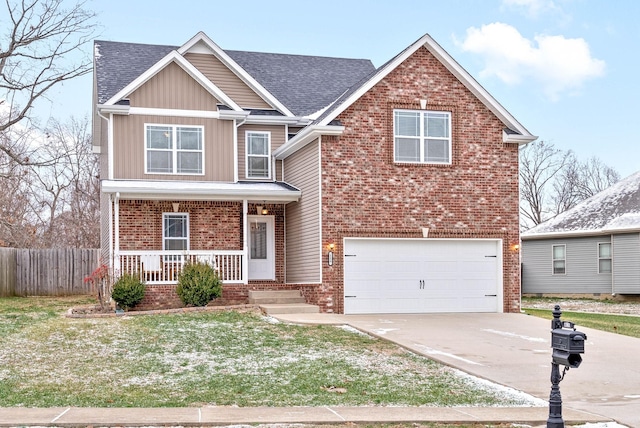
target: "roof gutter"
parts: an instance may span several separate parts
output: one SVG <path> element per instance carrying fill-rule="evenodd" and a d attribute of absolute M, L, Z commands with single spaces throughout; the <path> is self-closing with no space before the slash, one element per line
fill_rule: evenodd
<path fill-rule="evenodd" d="M 528 240 L 549 239 L 556 238 L 571 238 L 593 236 L 607 235 L 625 233 L 635 233 L 640 232 L 640 227 L 635 227 L 633 228 L 621 228 L 611 229 L 607 228 L 591 230 L 565 231 L 555 232 L 537 233 L 528 235 L 526 234 L 521 234 L 521 240 L 525 241 Z"/>
<path fill-rule="evenodd" d="M 98 104 L 97 107 L 98 113 L 107 114 L 113 113 L 114 114 L 125 115 L 129 115 L 130 105 L 112 105 Z"/>
<path fill-rule="evenodd" d="M 530 135 L 512 134 L 503 131 L 503 143 L 516 143 L 519 145 L 525 145 L 536 140 L 537 140 L 537 136 Z"/>
<path fill-rule="evenodd" d="M 290 140 L 275 151 L 274 151 L 273 156 L 278 160 L 284 159 L 301 149 L 316 139 L 324 135 L 337 136 L 342 135 L 345 129 L 345 126 L 327 125 L 313 125 L 306 128 Z"/>

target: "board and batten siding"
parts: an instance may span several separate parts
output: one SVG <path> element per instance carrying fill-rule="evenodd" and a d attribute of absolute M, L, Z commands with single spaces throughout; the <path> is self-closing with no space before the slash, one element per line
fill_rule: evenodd
<path fill-rule="evenodd" d="M 234 73 L 225 65 L 212 54 L 187 53 L 183 56 L 235 102 L 243 108 L 266 109 L 271 109 L 273 108 L 248 86 Z"/>
<path fill-rule="evenodd" d="M 184 180 L 195 181 L 213 181 L 234 182 L 234 161 L 233 138 L 234 126 L 233 121 L 210 119 L 145 115 L 116 115 L 114 119 L 114 179 Z M 204 126 L 204 175 L 152 174 L 145 174 L 144 156 L 145 144 L 145 123 L 155 123 L 169 125 L 187 125 Z"/>
<path fill-rule="evenodd" d="M 238 174 L 239 180 L 256 180 L 247 178 L 246 159 L 246 131 L 266 132 L 270 132 L 271 144 L 271 154 L 282 145 L 286 142 L 285 125 L 243 125 L 238 128 Z M 281 179 L 281 168 L 278 161 L 272 163 L 271 179 Z M 264 181 L 264 179 L 258 179 L 258 181 Z"/>
<path fill-rule="evenodd" d="M 286 205 L 286 283 L 321 283 L 321 259 L 322 245 L 320 233 L 320 180 L 318 140 L 316 140 L 284 160 L 284 180 L 302 191 L 302 198 L 297 202 L 293 202 Z"/>
<path fill-rule="evenodd" d="M 640 294 L 640 233 L 633 233 L 631 234 L 621 234 L 613 236 L 613 292 L 617 294 Z"/>
<path fill-rule="evenodd" d="M 129 95 L 130 105 L 134 107 L 157 108 L 187 110 L 217 111 L 218 100 L 214 97 L 201 85 L 175 63 L 171 63 Z"/>
<path fill-rule="evenodd" d="M 532 293 L 550 294 L 554 293 L 565 294 L 574 293 L 595 294 L 612 292 L 612 274 L 598 274 L 598 243 L 610 242 L 610 235 L 591 237 L 526 240 L 522 242 L 522 292 L 527 294 Z M 552 275 L 552 245 L 566 245 L 566 275 Z M 616 255 L 614 249 L 614 260 Z"/>

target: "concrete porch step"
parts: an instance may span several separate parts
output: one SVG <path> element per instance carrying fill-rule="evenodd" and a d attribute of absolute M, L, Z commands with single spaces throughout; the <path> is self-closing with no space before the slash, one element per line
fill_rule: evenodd
<path fill-rule="evenodd" d="M 259 305 L 260 310 L 266 315 L 281 314 L 287 314 L 310 313 L 319 313 L 319 308 L 317 305 L 313 305 L 304 303 L 293 303 L 291 304 L 263 304 Z"/>
<path fill-rule="evenodd" d="M 256 304 L 260 305 L 265 304 L 294 304 L 305 303 L 305 299 L 302 296 L 299 290 L 292 290 L 272 291 L 274 290 L 256 291 L 251 290 L 248 295 L 250 304 Z"/>

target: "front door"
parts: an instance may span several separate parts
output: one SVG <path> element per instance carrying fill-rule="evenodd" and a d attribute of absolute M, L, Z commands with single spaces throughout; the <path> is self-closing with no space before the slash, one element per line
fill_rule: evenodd
<path fill-rule="evenodd" d="M 249 280 L 275 280 L 275 245 L 274 222 L 274 216 L 248 215 L 249 227 L 249 253 L 248 272 Z"/>

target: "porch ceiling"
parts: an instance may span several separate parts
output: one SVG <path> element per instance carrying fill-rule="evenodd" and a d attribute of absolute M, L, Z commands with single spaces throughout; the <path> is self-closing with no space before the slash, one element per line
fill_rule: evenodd
<path fill-rule="evenodd" d="M 140 180 L 102 180 L 101 189 L 102 193 L 119 194 L 119 199 L 170 200 L 201 200 L 224 201 L 240 201 L 244 200 L 260 202 L 264 201 L 273 203 L 282 202 L 294 202 L 299 200 L 301 193 L 299 189 L 282 182 L 239 182 L 235 183 L 211 182 Z"/>

